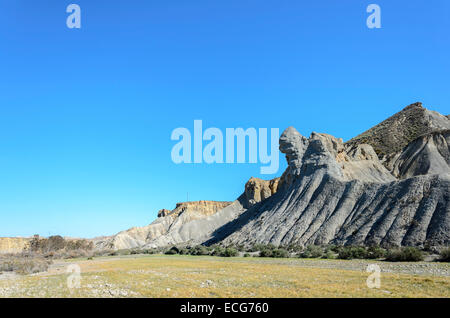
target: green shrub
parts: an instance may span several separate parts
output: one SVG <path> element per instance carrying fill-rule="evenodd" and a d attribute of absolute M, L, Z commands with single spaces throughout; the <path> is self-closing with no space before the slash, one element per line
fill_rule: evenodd
<path fill-rule="evenodd" d="M 224 257 L 233 257 L 237 256 L 239 252 L 238 249 L 232 246 L 225 248 L 221 246 L 215 246 L 213 251 L 212 251 L 211 255 L 215 256 Z"/>
<path fill-rule="evenodd" d="M 199 256 L 206 255 L 210 255 L 210 251 L 208 247 L 201 245 L 197 245 L 199 246 L 196 246 L 189 250 L 191 255 Z"/>
<path fill-rule="evenodd" d="M 131 250 L 129 249 L 122 249 L 117 251 L 117 255 L 124 256 L 132 255 L 131 254 Z"/>
<path fill-rule="evenodd" d="M 215 246 L 213 251 L 211 255 L 216 256 L 222 256 L 225 252 L 225 248 L 221 246 Z"/>
<path fill-rule="evenodd" d="M 386 257 L 386 260 L 396 262 L 417 261 L 422 261 L 424 258 L 423 252 L 414 247 L 402 247 L 404 248 L 392 249 L 394 250 L 389 250 Z"/>
<path fill-rule="evenodd" d="M 225 249 L 222 255 L 219 256 L 228 257 L 234 257 L 238 255 L 238 250 L 234 248 L 230 247 L 229 247 Z"/>
<path fill-rule="evenodd" d="M 174 255 L 179 254 L 180 251 L 179 250 L 176 246 L 174 246 L 172 247 L 164 253 L 167 255 Z"/>
<path fill-rule="evenodd" d="M 253 245 L 246 250 L 248 252 L 257 252 L 262 250 L 263 248 L 262 244 L 255 244 Z"/>
<path fill-rule="evenodd" d="M 323 256 L 324 254 L 323 248 L 321 246 L 315 245 L 309 245 L 300 255 L 301 258 L 319 258 Z"/>
<path fill-rule="evenodd" d="M 303 247 L 299 245 L 293 244 L 291 244 L 283 248 L 292 253 L 293 253 L 297 254 L 302 252 L 303 251 Z"/>
<path fill-rule="evenodd" d="M 272 252 L 272 256 L 270 257 L 279 258 L 288 258 L 290 256 L 288 251 L 282 248 L 277 248 L 279 249 L 274 249 Z"/>
<path fill-rule="evenodd" d="M 112 250 L 98 250 L 93 252 L 93 256 L 98 257 L 104 256 L 108 256 L 111 251 Z"/>
<path fill-rule="evenodd" d="M 258 244 L 254 244 L 250 249 L 247 249 L 247 252 L 259 252 L 263 250 L 272 250 L 276 248 L 273 244 L 262 244 L 256 243 Z"/>
<path fill-rule="evenodd" d="M 190 253 L 189 249 L 185 247 L 186 248 L 180 248 L 180 250 L 179 254 L 182 255 L 189 255 Z"/>
<path fill-rule="evenodd" d="M 450 247 L 444 249 L 440 252 L 440 256 L 439 261 L 444 262 L 450 262 Z"/>
<path fill-rule="evenodd" d="M 334 253 L 338 253 L 341 247 L 342 246 L 334 245 L 335 244 L 331 244 L 327 246 L 327 250 L 334 252 Z"/>
<path fill-rule="evenodd" d="M 326 250 L 324 254 L 323 253 L 322 258 L 327 259 L 335 259 L 336 257 L 335 253 L 330 249 L 331 250 Z"/>
<path fill-rule="evenodd" d="M 263 248 L 259 253 L 259 257 L 272 257 L 272 255 L 273 251 L 271 249 L 267 248 Z"/>
<path fill-rule="evenodd" d="M 277 248 L 273 249 L 269 248 L 265 248 L 261 250 L 259 254 L 259 257 L 263 257 L 282 258 L 288 258 L 290 255 L 288 251 L 283 248 Z"/>
<path fill-rule="evenodd" d="M 250 257 L 252 256 L 248 253 L 246 253 L 242 256 L 246 257 Z"/>
<path fill-rule="evenodd" d="M 154 253 L 153 249 L 134 249 L 130 250 L 130 255 L 135 255 L 150 254 L 154 254 Z"/>
<path fill-rule="evenodd" d="M 346 246 L 347 247 L 342 247 L 339 249 L 338 256 L 339 259 L 364 259 L 368 258 L 368 252 L 364 247 Z"/>
<path fill-rule="evenodd" d="M 376 259 L 385 258 L 386 256 L 386 250 L 380 247 L 376 246 L 370 246 L 367 251 L 367 258 L 370 259 Z"/>
<path fill-rule="evenodd" d="M 356 247 L 352 249 L 353 258 L 360 259 L 366 259 L 368 254 L 366 248 L 362 247 Z"/>

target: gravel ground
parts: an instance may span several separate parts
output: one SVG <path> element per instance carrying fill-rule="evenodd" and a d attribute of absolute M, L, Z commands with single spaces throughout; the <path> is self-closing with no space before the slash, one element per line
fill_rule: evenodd
<path fill-rule="evenodd" d="M 229 258 L 194 256 L 187 256 L 185 260 L 189 262 L 204 259 L 219 263 L 217 269 L 221 266 L 220 262 L 249 264 L 262 265 L 283 265 L 295 270 L 295 268 L 315 268 L 344 270 L 362 272 L 366 273 L 367 265 L 372 264 L 377 264 L 383 273 L 405 274 L 423 276 L 446 277 L 450 277 L 450 264 L 435 262 L 388 262 L 377 260 L 343 260 L 290 258 L 284 259 L 251 257 L 247 258 L 240 257 L 234 258 Z M 124 256 L 97 258 L 93 261 L 79 260 L 55 261 L 46 272 L 23 276 L 8 272 L 0 273 L 0 297 L 10 297 L 18 294 L 27 297 L 48 297 L 56 289 L 64 290 L 65 280 L 65 275 L 69 265 L 78 263 L 89 264 L 93 262 L 99 264 L 124 259 L 142 259 L 150 256 L 142 255 Z M 90 280 L 85 286 L 87 295 L 91 297 L 140 297 L 140 294 L 130 289 L 102 279 L 98 275 L 105 270 L 101 266 L 91 273 Z M 155 274 L 153 269 L 131 270 L 126 273 L 140 275 Z M 210 280 L 204 280 L 198 288 L 209 288 L 215 284 Z M 25 287 L 24 283 L 27 278 L 38 279 L 36 285 L 32 284 L 31 287 Z M 138 280 L 133 282 L 142 284 L 146 283 Z M 62 277 L 59 281 L 54 279 Z M 171 276 L 165 273 L 166 276 Z"/>
<path fill-rule="evenodd" d="M 398 273 L 416 275 L 426 275 L 448 277 L 450 276 L 450 263 L 430 262 L 391 262 L 376 260 L 343 260 L 321 259 L 310 259 L 292 258 L 284 259 L 251 257 L 252 262 L 271 264 L 283 264 L 302 267 L 313 268 L 338 269 L 345 270 L 353 270 L 365 272 L 368 265 L 371 264 L 376 264 L 380 267 L 382 272 L 391 273 Z M 235 261 L 241 262 L 245 262 L 247 259 L 236 258 Z"/>

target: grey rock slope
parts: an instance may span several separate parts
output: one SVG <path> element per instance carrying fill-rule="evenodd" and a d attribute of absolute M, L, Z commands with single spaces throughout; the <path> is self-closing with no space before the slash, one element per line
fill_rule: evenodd
<path fill-rule="evenodd" d="M 403 179 L 418 175 L 435 174 L 442 174 L 448 171 L 448 167 L 450 164 L 450 153 L 449 149 L 450 145 L 450 130 L 442 130 L 433 132 L 420 137 L 413 141 L 393 160 L 392 171 L 393 175 L 399 178 Z"/>
<path fill-rule="evenodd" d="M 299 134 L 294 128 L 290 127 L 280 137 L 280 150 L 286 154 L 289 166 L 280 181 L 280 189 L 275 195 L 250 208 L 231 223 L 217 230 L 207 243 L 212 243 L 222 241 L 226 244 L 272 243 L 276 245 L 299 244 L 303 245 L 331 243 L 394 246 L 407 245 L 422 246 L 426 245 L 435 246 L 448 245 L 450 241 L 450 168 L 437 163 L 440 174 L 417 175 L 403 180 L 398 180 L 380 163 L 370 145 L 355 145 L 344 147 L 342 141 L 328 135 L 313 133 L 308 140 Z M 432 141 L 445 148 L 440 134 L 435 134 L 436 141 Z M 441 156 L 434 153 L 427 158 L 433 161 Z M 417 148 L 414 144 L 407 147 L 404 152 L 405 157 L 410 148 Z M 445 149 L 441 149 L 446 157 Z"/>
<path fill-rule="evenodd" d="M 165 210 L 159 211 L 157 219 L 149 225 L 141 227 L 135 227 L 119 233 L 115 235 L 107 237 L 95 238 L 94 242 L 97 249 L 125 249 L 141 247 L 152 247 L 163 246 L 173 244 L 179 244 L 190 243 L 195 244 L 201 242 L 203 237 L 216 228 L 235 218 L 237 213 L 241 211 L 242 207 L 238 199 L 234 202 L 200 201 L 186 202 L 178 203 L 173 211 Z"/>

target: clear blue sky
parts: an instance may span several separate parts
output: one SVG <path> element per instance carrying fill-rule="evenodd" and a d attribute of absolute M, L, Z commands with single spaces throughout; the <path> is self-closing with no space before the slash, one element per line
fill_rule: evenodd
<path fill-rule="evenodd" d="M 192 128 L 194 119 L 202 119 L 205 127 L 278 127 L 281 131 L 292 124 L 305 136 L 313 131 L 329 133 L 347 140 L 413 102 L 420 101 L 427 107 L 446 114 L 450 113 L 450 4 L 449 0 L 367 1 L 231 0 L 223 1 L 173 0 L 169 1 L 31 0 L 0 0 L 0 236 L 27 236 L 35 233 L 90 237 L 110 234 L 135 226 L 146 225 L 155 219 L 157 211 L 162 208 L 173 209 L 176 202 L 185 201 L 187 191 L 191 200 L 235 200 L 243 190 L 245 182 L 252 176 L 259 176 L 260 165 L 175 165 L 170 159 L 172 129 L 179 127 Z M 371 30 L 366 27 L 366 6 L 371 3 L 380 4 L 382 11 L 382 29 Z M 66 5 L 78 3 L 82 10 L 82 28 L 74 31 L 66 27 Z M 285 168 L 284 157 L 280 156 L 281 167 L 277 177 Z"/>

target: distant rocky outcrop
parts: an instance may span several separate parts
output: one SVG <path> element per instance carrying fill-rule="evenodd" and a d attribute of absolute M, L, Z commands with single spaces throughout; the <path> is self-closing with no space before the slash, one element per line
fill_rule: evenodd
<path fill-rule="evenodd" d="M 164 217 L 168 215 L 171 211 L 171 210 L 166 209 L 163 209 L 159 210 L 157 215 L 158 219 L 160 217 Z"/>
<path fill-rule="evenodd" d="M 276 178 L 271 180 L 264 180 L 257 178 L 252 177 L 245 185 L 245 196 L 247 200 L 249 206 L 262 201 L 268 198 L 277 192 L 280 178 Z"/>
<path fill-rule="evenodd" d="M 404 179 L 419 175 L 436 174 L 445 174 L 448 170 L 450 163 L 450 130 L 442 130 L 429 133 L 418 138 L 409 143 L 394 159 L 392 165 L 392 172 L 394 176 L 400 179 Z"/>
<path fill-rule="evenodd" d="M 13 253 L 19 253 L 23 251 L 24 249 L 28 247 L 31 240 L 31 238 L 11 237 L 0 237 L 0 254 Z"/>
<path fill-rule="evenodd" d="M 401 111 L 397 113 L 370 129 L 355 137 L 346 143 L 347 146 L 353 146 L 359 144 L 368 144 L 372 146 L 380 159 L 390 171 L 392 168 L 392 163 L 399 152 L 411 142 L 421 136 L 426 135 L 435 131 L 450 129 L 450 122 L 449 117 L 427 109 L 422 106 L 422 103 L 418 102 L 408 106 Z"/>
<path fill-rule="evenodd" d="M 229 220 L 226 216 L 220 217 L 213 217 L 218 211 L 222 211 L 234 202 L 202 201 L 177 203 L 175 209 L 170 211 L 164 209 L 159 211 L 158 218 L 152 223 L 143 227 L 135 227 L 119 233 L 113 236 L 93 239 L 97 249 L 125 249 L 138 247 L 176 244 L 195 241 L 207 234 L 208 225 L 200 226 L 196 226 L 195 221 L 206 219 L 212 223 L 214 219 L 218 226 Z"/>

